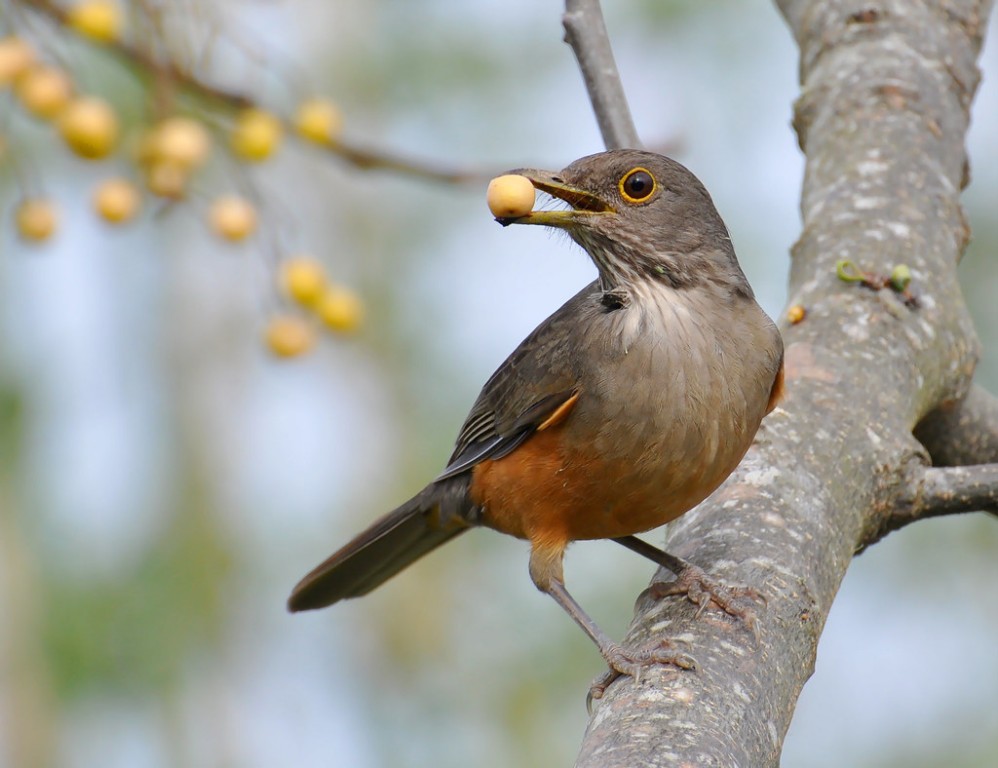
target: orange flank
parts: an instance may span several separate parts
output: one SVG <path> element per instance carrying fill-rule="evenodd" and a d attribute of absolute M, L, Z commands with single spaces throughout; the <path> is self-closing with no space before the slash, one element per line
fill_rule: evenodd
<path fill-rule="evenodd" d="M 767 415 L 775 409 L 778 404 L 782 401 L 785 392 L 784 383 L 784 370 L 785 366 L 781 365 L 772 388 L 766 411 Z"/>

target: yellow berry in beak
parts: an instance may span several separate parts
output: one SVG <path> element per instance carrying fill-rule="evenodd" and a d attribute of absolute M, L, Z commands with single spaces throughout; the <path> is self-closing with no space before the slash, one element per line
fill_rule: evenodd
<path fill-rule="evenodd" d="M 532 211 L 535 201 L 535 190 L 533 185 L 526 177 L 518 175 L 505 175 L 494 178 L 489 184 L 487 194 L 487 200 L 490 211 L 497 218 L 513 218 L 527 215 Z"/>

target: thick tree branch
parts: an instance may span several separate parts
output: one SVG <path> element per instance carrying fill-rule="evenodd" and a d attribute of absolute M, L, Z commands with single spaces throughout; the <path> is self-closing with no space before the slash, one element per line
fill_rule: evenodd
<path fill-rule="evenodd" d="M 978 386 L 973 386 L 963 400 L 944 404 L 929 413 L 915 428 L 915 437 L 926 447 L 935 466 L 960 466 L 998 462 L 998 399 Z"/>
<path fill-rule="evenodd" d="M 575 53 L 607 149 L 626 148 L 641 148 L 641 142 L 636 132 L 610 44 L 599 0 L 566 0 L 563 20 L 565 39 Z"/>
<path fill-rule="evenodd" d="M 787 399 L 765 422 L 755 445 L 734 475 L 711 498 L 670 526 L 667 548 L 729 582 L 749 584 L 765 593 L 767 604 L 756 609 L 757 639 L 736 621 L 711 608 L 699 617 L 684 600 L 641 601 L 626 642 L 642 648 L 656 639 L 681 638 L 683 651 L 698 661 L 698 671 L 652 670 L 638 682 L 622 677 L 598 701 L 578 758 L 578 766 L 776 766 L 798 696 L 813 669 L 818 639 L 840 583 L 856 550 L 882 530 L 884 511 L 903 507 L 910 467 L 925 464 L 925 451 L 912 435 L 913 426 L 942 403 L 964 400 L 978 351 L 975 336 L 956 279 L 956 266 L 968 235 L 958 197 L 965 175 L 964 139 L 978 76 L 976 61 L 991 0 L 777 0 L 800 46 L 802 91 L 794 123 L 808 160 L 802 196 L 803 232 L 793 251 L 789 301 L 807 308 L 806 320 L 787 328 Z M 869 273 L 888 274 L 901 262 L 911 269 L 920 306 L 908 307 L 891 291 L 872 292 L 837 279 L 835 265 L 845 258 Z M 933 480 L 927 473 L 919 481 L 925 499 L 941 499 Z"/>

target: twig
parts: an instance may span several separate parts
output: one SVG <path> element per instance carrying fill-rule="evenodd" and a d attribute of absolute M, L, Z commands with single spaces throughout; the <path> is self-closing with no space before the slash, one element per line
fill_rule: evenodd
<path fill-rule="evenodd" d="M 611 48 L 599 0 L 566 0 L 563 20 L 565 39 L 575 54 L 607 149 L 624 148 L 641 148 L 641 142 L 636 132 Z"/>
<path fill-rule="evenodd" d="M 496 172 L 483 169 L 446 167 L 414 160 L 382 150 L 367 149 L 338 140 L 323 143 L 321 147 L 336 155 L 351 165 L 364 170 L 384 170 L 433 181 L 456 184 L 484 182 L 495 176 Z"/>

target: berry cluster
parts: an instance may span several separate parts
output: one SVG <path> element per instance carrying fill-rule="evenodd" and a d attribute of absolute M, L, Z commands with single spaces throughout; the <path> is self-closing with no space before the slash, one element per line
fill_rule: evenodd
<path fill-rule="evenodd" d="M 126 173 L 107 176 L 96 183 L 91 199 L 94 212 L 109 225 L 120 226 L 138 218 L 144 203 L 159 200 L 166 204 L 183 203 L 201 210 L 210 233 L 227 242 L 240 243 L 252 239 L 259 228 L 257 205 L 244 195 L 225 190 L 195 192 L 194 183 L 199 173 L 217 157 L 243 164 L 260 164 L 277 153 L 287 131 L 307 142 L 334 148 L 338 143 L 343 120 L 335 104 L 323 98 L 306 98 L 290 114 L 280 115 L 255 104 L 230 105 L 224 115 L 208 118 L 194 106 L 184 110 L 175 103 L 157 104 L 150 119 L 129 131 L 113 105 L 99 95 L 81 92 L 77 81 L 58 57 L 26 37 L 9 33 L 0 39 L 0 108 L 22 113 L 36 128 L 53 131 L 72 154 L 91 163 L 115 156 L 125 160 Z M 271 351 L 282 358 L 297 355 L 313 347 L 316 326 L 342 332 L 355 330 L 363 313 L 360 299 L 350 291 L 327 280 L 320 263 L 313 257 L 285 256 L 280 258 L 275 281 L 279 283 L 286 309 L 269 321 L 264 337 Z M 127 22 L 117 0 L 80 0 L 68 8 L 50 10 L 63 29 L 99 45 L 127 50 Z M 60 227 L 57 201 L 42 191 L 24 189 L 13 208 L 13 223 L 23 242 L 39 244 L 52 238 Z M 24 162 L 0 127 L 0 165 Z"/>

